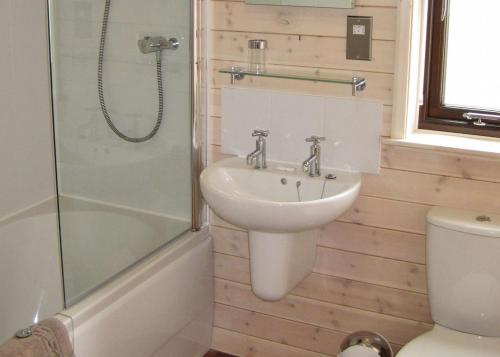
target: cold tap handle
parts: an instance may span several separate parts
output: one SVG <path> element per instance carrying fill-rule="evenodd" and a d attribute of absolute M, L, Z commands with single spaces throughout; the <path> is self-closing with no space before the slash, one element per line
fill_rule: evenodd
<path fill-rule="evenodd" d="M 322 141 L 325 141 L 326 139 L 326 137 L 325 137 L 312 136 L 305 139 L 306 142 L 312 142 L 316 144 L 318 144 Z"/>
<path fill-rule="evenodd" d="M 268 137 L 269 131 L 270 130 L 254 130 L 252 134 L 253 137 L 257 137 L 255 136 L 262 137 Z"/>

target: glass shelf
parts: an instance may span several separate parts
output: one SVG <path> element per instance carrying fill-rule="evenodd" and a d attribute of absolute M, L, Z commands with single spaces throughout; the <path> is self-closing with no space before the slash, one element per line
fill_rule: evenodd
<path fill-rule="evenodd" d="M 340 76 L 332 76 L 318 75 L 296 72 L 287 72 L 274 69 L 259 73 L 251 71 L 241 67 L 233 67 L 229 68 L 223 68 L 218 72 L 231 75 L 231 84 L 234 84 L 236 80 L 242 80 L 246 76 L 252 76 L 283 79 L 298 80 L 329 83 L 336 84 L 350 85 L 352 88 L 352 95 L 355 96 L 357 92 L 363 91 L 366 87 L 367 83 L 366 78 L 353 76 L 354 77 Z"/>

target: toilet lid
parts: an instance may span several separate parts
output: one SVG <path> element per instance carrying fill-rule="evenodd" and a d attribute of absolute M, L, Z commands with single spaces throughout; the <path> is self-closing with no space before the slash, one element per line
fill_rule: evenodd
<path fill-rule="evenodd" d="M 483 337 L 459 332 L 437 325 L 436 324 L 432 330 L 416 338 L 402 348 L 396 357 L 500 357 L 500 338 L 488 337 Z"/>

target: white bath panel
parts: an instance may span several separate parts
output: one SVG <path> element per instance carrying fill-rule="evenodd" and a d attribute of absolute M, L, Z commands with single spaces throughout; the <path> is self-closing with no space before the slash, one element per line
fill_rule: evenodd
<path fill-rule="evenodd" d="M 73 319 L 72 323 L 67 319 L 63 319 L 73 339 L 76 357 L 160 357 L 193 357 L 202 356 L 210 349 L 213 320 L 213 269 L 212 244 L 207 231 L 188 233 L 159 252 L 79 303 L 62 312 Z"/>

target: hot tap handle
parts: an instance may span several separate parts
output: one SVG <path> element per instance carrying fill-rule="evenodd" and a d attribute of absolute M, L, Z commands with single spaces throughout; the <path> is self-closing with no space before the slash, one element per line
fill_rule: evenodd
<path fill-rule="evenodd" d="M 325 137 L 312 136 L 305 139 L 306 142 L 311 142 L 315 144 L 319 144 L 321 141 L 325 141 L 326 139 L 326 137 Z"/>
<path fill-rule="evenodd" d="M 270 130 L 254 130 L 252 134 L 253 137 L 257 137 L 255 136 L 262 137 L 268 137 L 269 131 Z"/>

